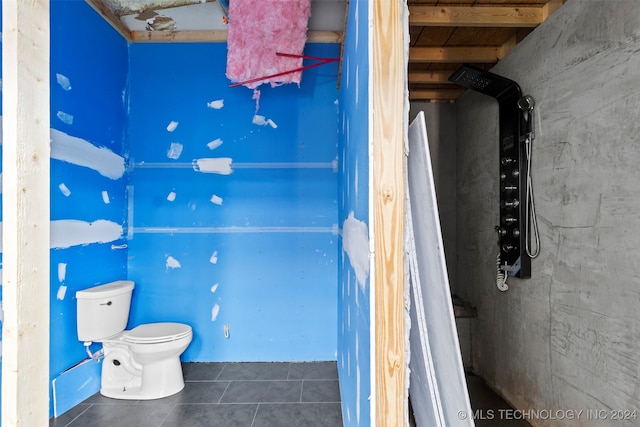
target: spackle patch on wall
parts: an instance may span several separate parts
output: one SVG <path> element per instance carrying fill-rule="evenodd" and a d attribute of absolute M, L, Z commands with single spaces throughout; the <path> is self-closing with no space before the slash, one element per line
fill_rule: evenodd
<path fill-rule="evenodd" d="M 110 202 L 110 200 L 109 195 L 107 191 L 102 191 L 101 193 L 103 202 L 106 204 L 109 204 Z"/>
<path fill-rule="evenodd" d="M 211 318 L 212 321 L 216 321 L 218 315 L 220 310 L 220 306 L 217 304 L 215 304 L 212 309 L 212 313 Z"/>
<path fill-rule="evenodd" d="M 368 229 L 366 224 L 359 220 L 355 219 L 353 210 L 343 224 L 343 247 L 349 258 L 351 264 L 356 274 L 357 281 L 364 291 L 369 273 L 369 250 Z"/>
<path fill-rule="evenodd" d="M 97 220 L 93 222 L 87 222 L 79 220 L 69 219 L 65 220 L 53 220 L 50 224 L 50 240 L 51 248 L 66 248 L 74 246 L 98 243 L 108 243 L 121 238 L 123 231 L 123 227 L 115 222 L 104 220 Z"/>
<path fill-rule="evenodd" d="M 177 127 L 179 123 L 176 121 L 171 121 L 166 128 L 168 132 L 173 132 Z"/>
<path fill-rule="evenodd" d="M 84 167 L 92 169 L 104 176 L 111 179 L 119 179 L 124 175 L 125 169 L 125 165 L 124 158 L 116 154 L 105 147 L 97 147 L 83 139 L 69 135 L 55 129 L 51 129 L 51 158 Z"/>
<path fill-rule="evenodd" d="M 60 183 L 58 187 L 62 194 L 66 197 L 70 196 L 71 192 L 68 188 L 64 183 Z"/>
<path fill-rule="evenodd" d="M 183 145 L 179 143 L 174 142 L 172 143 L 171 143 L 170 147 L 167 153 L 167 157 L 171 159 L 177 160 L 181 156 L 183 149 Z"/>
<path fill-rule="evenodd" d="M 62 286 L 59 286 L 56 297 L 59 300 L 64 300 L 66 294 L 67 288 L 68 287 L 64 285 L 60 285 Z"/>
<path fill-rule="evenodd" d="M 181 266 L 180 262 L 173 257 L 169 255 L 166 260 L 166 269 L 174 269 L 181 268 Z"/>
<path fill-rule="evenodd" d="M 206 173 L 214 173 L 224 175 L 228 175 L 232 173 L 231 164 L 233 159 L 229 158 L 201 158 L 193 161 L 193 169 L 196 171 Z"/>
<path fill-rule="evenodd" d="M 207 104 L 208 107 L 214 109 L 219 109 L 223 108 L 224 104 L 224 100 L 222 99 L 218 100 L 215 100 L 208 103 Z"/>
<path fill-rule="evenodd" d="M 175 201 L 176 197 L 176 193 L 172 191 L 168 194 L 166 199 L 170 202 L 171 202 Z"/>
<path fill-rule="evenodd" d="M 207 144 L 207 147 L 211 150 L 213 150 L 217 148 L 223 144 L 223 140 L 219 138 L 213 140 Z"/>
<path fill-rule="evenodd" d="M 68 91 L 72 89 L 71 84 L 69 78 L 62 74 L 58 73 L 56 75 L 56 80 L 57 82 L 63 90 Z"/>
<path fill-rule="evenodd" d="M 222 205 L 223 201 L 224 200 L 220 197 L 214 194 L 210 199 L 211 203 L 218 205 Z"/>
<path fill-rule="evenodd" d="M 255 115 L 253 116 L 252 123 L 256 125 L 264 126 L 268 125 L 275 129 L 276 128 L 278 127 L 275 122 L 271 119 L 266 119 L 266 117 L 261 115 Z"/>
<path fill-rule="evenodd" d="M 212 292 L 210 293 L 215 293 L 217 291 L 219 284 L 217 283 L 213 285 L 210 290 Z"/>
<path fill-rule="evenodd" d="M 58 263 L 58 278 L 59 282 L 63 283 L 65 281 L 66 275 L 66 270 L 67 264 L 65 263 Z"/>
<path fill-rule="evenodd" d="M 210 258 L 210 263 L 215 264 L 217 264 L 218 258 L 218 252 L 216 251 L 214 251 Z"/>
<path fill-rule="evenodd" d="M 67 113 L 62 111 L 58 111 L 56 115 L 57 116 L 59 120 L 68 125 L 72 125 L 73 123 L 73 119 L 74 119 L 73 115 Z"/>

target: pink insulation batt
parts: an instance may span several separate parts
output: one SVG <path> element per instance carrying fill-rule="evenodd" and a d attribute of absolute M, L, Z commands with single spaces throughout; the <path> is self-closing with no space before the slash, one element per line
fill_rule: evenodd
<path fill-rule="evenodd" d="M 232 82 L 237 83 L 289 71 L 302 66 L 302 58 L 276 57 L 276 52 L 302 56 L 306 39 L 311 0 L 230 0 L 229 5 L 227 76 Z M 269 83 L 273 86 L 285 83 L 300 83 L 302 71 L 296 72 L 245 84 L 248 88 L 254 88 L 264 83 Z"/>

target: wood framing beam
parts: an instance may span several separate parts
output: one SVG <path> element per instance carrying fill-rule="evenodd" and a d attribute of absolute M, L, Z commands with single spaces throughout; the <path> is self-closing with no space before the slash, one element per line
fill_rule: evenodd
<path fill-rule="evenodd" d="M 223 30 L 195 30 L 183 31 L 177 30 L 179 31 L 131 31 L 131 42 L 135 43 L 138 42 L 226 42 L 227 38 L 227 31 Z"/>
<path fill-rule="evenodd" d="M 408 423 L 406 407 L 408 396 L 406 381 L 404 302 L 404 169 L 406 68 L 404 29 L 403 22 L 405 11 L 400 1 L 374 1 L 372 7 L 372 59 L 370 64 L 372 76 L 372 116 L 372 122 L 371 199 L 370 223 L 373 227 L 373 266 L 371 323 L 373 330 L 371 366 L 373 370 L 372 393 L 372 424 L 381 427 L 404 426 Z"/>
<path fill-rule="evenodd" d="M 543 7 L 542 16 L 543 14 L 543 20 L 545 20 L 551 15 L 557 11 L 565 2 L 567 0 L 549 0 Z"/>
<path fill-rule="evenodd" d="M 415 5 L 410 7 L 409 24 L 413 26 L 446 26 L 453 27 L 457 26 L 472 27 L 536 27 L 544 21 L 545 17 L 541 6 L 469 6 L 437 6 Z"/>
<path fill-rule="evenodd" d="M 99 14 L 120 34 L 128 41 L 131 41 L 131 32 L 113 12 L 109 8 L 102 0 L 84 0 Z"/>
<path fill-rule="evenodd" d="M 408 72 L 408 79 L 409 83 L 423 83 L 446 84 L 454 84 L 448 80 L 449 76 L 454 72 L 452 71 L 427 71 L 425 72 Z"/>
<path fill-rule="evenodd" d="M 513 37 L 503 44 L 500 48 L 500 57 L 501 59 L 505 57 L 508 53 L 516 47 L 517 43 L 517 37 L 515 34 Z"/>
<path fill-rule="evenodd" d="M 132 31 L 130 37 L 130 41 L 135 43 L 138 42 L 227 42 L 227 30 L 177 30 L 175 31 Z M 343 35 L 341 31 L 308 31 L 307 36 L 307 41 L 317 43 L 341 43 Z"/>
<path fill-rule="evenodd" d="M 410 62 L 450 63 L 462 62 L 477 63 L 487 63 L 496 62 L 503 58 L 504 53 L 501 45 L 492 47 L 416 47 L 410 48 L 409 57 Z"/>
<path fill-rule="evenodd" d="M 458 98 L 465 90 L 453 89 L 428 89 L 426 90 L 411 90 L 409 94 L 409 98 L 411 101 L 424 100 L 435 100 L 439 101 L 454 100 Z"/>
<path fill-rule="evenodd" d="M 2 0 L 2 61 L 3 79 L 2 100 L 3 114 L 2 175 L 2 264 L 3 280 L 2 287 L 4 315 L 2 345 L 2 414 L 1 425 L 7 427 L 48 425 L 49 407 L 50 251 L 49 247 L 50 223 L 49 195 L 50 187 L 50 25 L 49 0 Z"/>

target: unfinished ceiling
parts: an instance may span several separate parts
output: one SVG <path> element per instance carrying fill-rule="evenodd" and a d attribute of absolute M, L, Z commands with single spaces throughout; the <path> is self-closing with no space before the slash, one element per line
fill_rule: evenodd
<path fill-rule="evenodd" d="M 491 68 L 532 31 L 558 9 L 567 0 L 408 0 L 410 33 L 409 68 L 408 84 L 410 101 L 454 101 L 464 90 L 449 82 L 447 77 L 463 63 L 471 63 L 483 69 Z M 226 40 L 226 25 L 222 6 L 215 0 L 85 0 L 95 9 L 130 42 L 201 42 Z M 314 42 L 340 43 L 342 39 L 348 0 L 313 0 L 307 41 Z"/>

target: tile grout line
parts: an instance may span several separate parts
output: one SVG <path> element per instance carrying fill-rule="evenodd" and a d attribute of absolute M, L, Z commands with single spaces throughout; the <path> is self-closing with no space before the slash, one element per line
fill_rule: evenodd
<path fill-rule="evenodd" d="M 222 402 L 222 400 L 225 394 L 229 388 L 231 384 L 231 381 L 228 381 L 228 383 L 223 392 L 218 400 L 217 404 L 221 404 Z"/>
<path fill-rule="evenodd" d="M 220 376 L 226 367 L 227 365 L 227 363 L 224 363 L 218 374 L 215 379 L 217 381 Z"/>
<path fill-rule="evenodd" d="M 162 427 L 162 426 L 172 412 L 176 409 L 177 405 L 178 404 L 173 404 L 171 409 L 162 420 L 158 425 L 158 427 Z"/>
<path fill-rule="evenodd" d="M 67 427 L 68 427 L 81 416 L 93 406 L 95 405 L 93 404 L 91 404 L 87 406 L 87 408 L 75 417 L 68 423 L 64 426 Z"/>
<path fill-rule="evenodd" d="M 257 415 L 260 405 L 260 403 L 259 402 L 256 406 L 256 408 L 252 422 L 250 427 L 253 427 L 255 423 L 256 417 L 257 419 Z"/>

